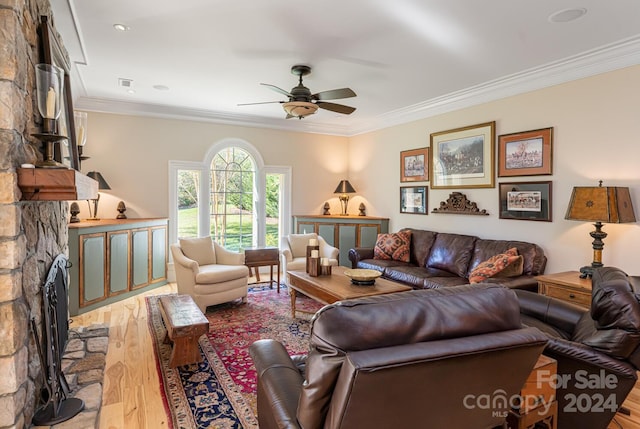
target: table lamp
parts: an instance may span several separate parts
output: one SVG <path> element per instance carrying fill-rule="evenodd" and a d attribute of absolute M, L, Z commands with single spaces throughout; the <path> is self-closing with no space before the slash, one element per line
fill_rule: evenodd
<path fill-rule="evenodd" d="M 97 181 L 99 190 L 109 190 L 111 189 L 109 185 L 101 174 L 101 173 L 96 171 L 92 171 L 88 173 L 87 172 L 87 176 Z M 90 218 L 87 220 L 101 220 L 97 216 L 98 204 L 100 197 L 100 193 L 98 193 L 97 198 L 92 200 L 94 206 L 93 213 L 91 213 L 91 207 L 89 204 Z"/>
<path fill-rule="evenodd" d="M 348 180 L 341 180 L 334 193 L 341 194 L 339 198 L 342 208 L 342 215 L 347 215 L 347 209 L 349 197 L 348 194 L 351 193 L 355 193 L 356 191 L 353 187 Z"/>
<path fill-rule="evenodd" d="M 574 187 L 565 219 L 583 221 L 594 222 L 595 230 L 589 234 L 593 239 L 593 261 L 590 266 L 580 268 L 581 278 L 592 277 L 594 270 L 603 266 L 602 260 L 603 240 L 607 235 L 602 229 L 603 223 L 630 223 L 636 221 L 631 201 L 629 187 L 603 187 L 601 180 L 598 187 Z"/>

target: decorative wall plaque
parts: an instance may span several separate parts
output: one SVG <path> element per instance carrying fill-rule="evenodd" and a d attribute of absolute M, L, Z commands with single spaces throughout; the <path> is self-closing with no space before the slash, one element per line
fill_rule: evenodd
<path fill-rule="evenodd" d="M 485 209 L 480 210 L 477 206 L 477 203 L 469 201 L 466 196 L 466 195 L 460 192 L 452 192 L 446 201 L 442 201 L 439 207 L 433 209 L 432 213 L 464 214 L 465 215 L 489 215 Z"/>

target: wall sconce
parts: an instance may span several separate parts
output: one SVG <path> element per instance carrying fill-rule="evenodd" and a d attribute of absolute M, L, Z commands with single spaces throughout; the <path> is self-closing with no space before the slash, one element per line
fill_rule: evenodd
<path fill-rule="evenodd" d="M 74 111 L 74 120 L 75 132 L 77 141 L 76 143 L 77 145 L 80 164 L 79 169 L 81 168 L 81 162 L 90 158 L 87 156 L 83 156 L 83 148 L 86 143 L 87 139 L 87 113 L 79 111 Z"/>
<path fill-rule="evenodd" d="M 595 230 L 589 234 L 593 239 L 593 261 L 590 266 L 580 268 L 581 278 L 592 277 L 594 270 L 603 266 L 602 260 L 603 240 L 608 234 L 602 230 L 602 223 L 627 223 L 636 222 L 635 216 L 631 201 L 629 187 L 603 187 L 601 180 L 598 187 L 574 187 L 565 219 L 594 222 Z"/>
<path fill-rule="evenodd" d="M 339 198 L 342 208 L 342 216 L 347 215 L 347 209 L 349 197 L 348 194 L 351 193 L 355 193 L 356 191 L 353 187 L 348 180 L 341 180 L 334 193 L 341 194 Z"/>
<path fill-rule="evenodd" d="M 109 185 L 101 174 L 101 173 L 96 171 L 92 171 L 88 173 L 87 172 L 87 176 L 97 181 L 99 190 L 109 190 L 111 189 Z M 87 220 L 101 220 L 97 216 L 98 205 L 100 197 L 100 193 L 98 193 L 97 198 L 92 200 L 87 200 L 89 207 L 90 216 Z M 92 214 L 91 209 L 90 201 L 93 201 L 94 208 Z"/>

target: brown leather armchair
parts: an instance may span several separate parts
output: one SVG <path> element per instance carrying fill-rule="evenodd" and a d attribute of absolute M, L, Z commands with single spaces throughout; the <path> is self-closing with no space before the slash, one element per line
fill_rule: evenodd
<path fill-rule="evenodd" d="M 258 420 L 261 429 L 290 428 L 318 429 L 447 428 L 490 428 L 504 424 L 509 398 L 519 392 L 546 343 L 546 337 L 535 328 L 522 328 L 517 298 L 512 290 L 495 285 L 476 285 L 399 293 L 339 302 L 322 308 L 312 320 L 309 356 L 305 359 L 291 359 L 283 345 L 274 340 L 261 340 L 249 347 L 258 376 Z M 490 397 L 494 406 L 489 407 L 480 399 Z"/>
<path fill-rule="evenodd" d="M 558 428 L 607 428 L 637 380 L 636 372 L 640 367 L 640 304 L 638 300 L 640 289 L 640 278 L 627 276 L 622 270 L 612 267 L 604 267 L 595 271 L 592 278 L 592 301 L 590 311 L 563 301 L 526 291 L 516 291 L 520 302 L 523 325 L 538 328 L 550 338 L 543 354 L 557 359 L 557 373 L 556 394 L 558 402 Z"/>

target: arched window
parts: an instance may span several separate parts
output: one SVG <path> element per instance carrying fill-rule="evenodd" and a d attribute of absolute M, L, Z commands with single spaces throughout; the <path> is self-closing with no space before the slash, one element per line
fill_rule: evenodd
<path fill-rule="evenodd" d="M 211 180 L 210 193 L 211 208 L 210 213 L 211 236 L 218 243 L 228 249 L 235 250 L 253 246 L 255 242 L 253 237 L 257 232 L 257 215 L 254 204 L 256 200 L 254 193 L 256 174 L 255 162 L 248 152 L 238 147 L 233 146 L 224 148 L 215 154 L 210 165 L 210 176 Z"/>
<path fill-rule="evenodd" d="M 289 234 L 290 224 L 291 166 L 265 166 L 261 155 L 252 144 L 240 139 L 228 138 L 215 143 L 208 151 L 202 162 L 182 161 L 169 161 L 169 205 L 170 221 L 169 238 L 171 243 L 177 242 L 179 237 L 201 237 L 209 235 L 220 244 L 232 250 L 258 246 L 279 246 L 279 237 Z"/>

